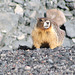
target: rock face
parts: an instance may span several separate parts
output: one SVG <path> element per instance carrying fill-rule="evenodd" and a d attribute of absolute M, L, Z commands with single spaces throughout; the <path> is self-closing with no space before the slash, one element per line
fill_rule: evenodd
<path fill-rule="evenodd" d="M 75 19 L 70 21 L 69 21 L 64 24 L 66 29 L 67 35 L 72 38 L 75 37 Z"/>
<path fill-rule="evenodd" d="M 62 10 L 64 13 L 66 17 L 67 21 L 64 25 L 65 27 L 66 36 L 64 37 L 66 38 L 63 44 L 63 46 L 72 46 L 70 45 L 75 44 L 75 4 L 74 0 L 0 0 L 0 50 L 11 49 L 17 48 L 20 45 L 25 45 L 29 47 L 32 47 L 33 43 L 31 38 L 31 34 L 32 30 L 36 24 L 37 20 L 37 18 L 42 17 L 46 17 L 46 15 L 45 14 L 48 9 L 56 8 Z"/>
<path fill-rule="evenodd" d="M 65 0 L 67 8 L 68 6 L 70 10 L 71 10 L 75 9 L 75 0 Z"/>
<path fill-rule="evenodd" d="M 13 13 L 9 13 L 5 12 L 7 13 L 4 12 L 2 13 L 0 13 L 0 18 L 1 16 L 0 21 L 0 31 L 3 32 L 9 32 L 14 28 L 18 26 L 18 15 L 16 15 Z"/>

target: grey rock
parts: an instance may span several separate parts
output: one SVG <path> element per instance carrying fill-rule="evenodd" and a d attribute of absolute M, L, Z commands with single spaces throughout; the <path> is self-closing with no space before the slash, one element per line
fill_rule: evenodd
<path fill-rule="evenodd" d="M 3 36 L 0 32 L 0 44 L 1 44 L 3 37 Z"/>
<path fill-rule="evenodd" d="M 14 41 L 12 44 L 13 49 L 15 49 L 19 47 L 19 45 L 24 45 L 24 41 Z"/>
<path fill-rule="evenodd" d="M 19 24 L 23 24 L 24 25 L 25 20 L 24 19 L 21 15 L 19 18 L 19 22 L 18 20 Z"/>
<path fill-rule="evenodd" d="M 27 42 L 31 43 L 29 45 L 29 47 L 32 47 L 33 43 L 32 38 L 30 35 L 27 39 Z"/>
<path fill-rule="evenodd" d="M 26 11 L 28 8 L 30 11 L 35 11 L 38 10 L 43 7 L 44 8 L 44 6 L 42 6 L 41 2 L 39 0 L 36 0 L 34 1 L 33 0 L 28 2 L 24 3 L 24 6 L 25 6 L 26 10 L 25 10 Z M 42 6 L 42 7 L 41 6 Z"/>
<path fill-rule="evenodd" d="M 13 50 L 7 46 L 5 46 L 1 48 L 0 51 L 5 50 Z"/>
<path fill-rule="evenodd" d="M 39 0 L 34 0 L 36 1 L 32 0 L 34 1 L 29 1 L 29 5 L 34 8 L 35 8 L 35 7 L 39 9 L 40 5 L 40 4 Z"/>
<path fill-rule="evenodd" d="M 4 45 L 3 39 L 4 37 L 0 32 L 0 47 L 1 49 Z"/>
<path fill-rule="evenodd" d="M 15 49 L 19 47 L 19 45 L 23 46 L 27 46 L 31 48 L 32 46 L 32 44 L 31 43 L 24 40 L 19 40 L 21 41 L 14 41 L 12 45 L 13 49 Z"/>
<path fill-rule="evenodd" d="M 67 10 L 65 11 L 64 12 L 64 13 L 67 19 L 70 20 L 72 17 L 73 19 L 73 16 L 71 12 Z"/>
<path fill-rule="evenodd" d="M 14 0 L 12 1 L 20 4 L 23 4 L 24 2 L 24 0 Z"/>
<path fill-rule="evenodd" d="M 75 70 L 75 65 L 73 65 L 69 68 L 74 68 Z"/>
<path fill-rule="evenodd" d="M 18 26 L 18 16 L 13 13 L 7 13 L 3 12 L 1 13 L 0 14 L 0 18 L 1 16 L 0 21 L 0 30 L 1 32 L 4 31 L 8 32 L 12 30 L 14 27 Z"/>
<path fill-rule="evenodd" d="M 40 2 L 40 0 L 32 0 L 30 1 L 36 2 Z"/>
<path fill-rule="evenodd" d="M 68 8 L 67 7 L 60 4 L 59 6 L 58 4 L 58 8 L 65 9 L 63 10 L 68 10 Z"/>
<path fill-rule="evenodd" d="M 43 17 L 45 16 L 43 15 L 47 12 L 45 11 L 47 10 L 43 9 L 38 11 L 37 12 L 36 18 Z"/>
<path fill-rule="evenodd" d="M 12 44 L 13 38 L 9 36 L 5 36 L 3 39 L 3 43 L 7 46 L 10 46 L 8 45 Z"/>
<path fill-rule="evenodd" d="M 70 10 L 74 10 L 75 8 L 75 0 L 66 0 L 66 6 L 69 7 Z"/>
<path fill-rule="evenodd" d="M 0 68 L 0 75 L 4 75 L 4 74 L 2 70 L 2 68 Z"/>
<path fill-rule="evenodd" d="M 65 0 L 65 2 L 74 2 L 75 0 Z"/>
<path fill-rule="evenodd" d="M 27 17 L 31 17 L 29 18 L 33 17 L 33 18 L 38 16 L 42 17 L 44 16 L 44 14 L 42 13 L 46 12 L 44 6 L 42 6 L 38 1 L 37 3 L 35 2 L 30 1 L 32 2 L 27 3 L 26 7 L 27 9 L 25 11 L 25 16 Z M 43 10 L 40 9 L 41 7 L 42 9 Z M 38 5 L 39 5 L 39 6 L 38 7 Z M 34 14 L 35 14 L 35 15 L 34 16 Z M 37 15 L 36 16 L 36 14 L 37 14 Z M 42 16 L 42 15 L 43 15 L 43 16 Z"/>
<path fill-rule="evenodd" d="M 28 26 L 24 26 L 24 28 L 22 28 L 22 32 L 24 33 L 31 34 L 32 30 L 32 28 Z"/>
<path fill-rule="evenodd" d="M 65 11 L 64 10 L 65 16 L 72 16 L 71 12 L 67 11 Z"/>
<path fill-rule="evenodd" d="M 65 5 L 65 1 L 62 0 L 58 2 L 57 7 L 63 9 L 68 10 L 68 9 Z"/>
<path fill-rule="evenodd" d="M 16 6 L 16 3 L 13 3 L 11 1 L 8 5 L 13 8 L 17 7 Z"/>
<path fill-rule="evenodd" d="M 38 19 L 31 19 L 30 23 L 30 27 L 33 28 L 34 28 L 35 24 L 36 26 L 37 20 Z"/>
<path fill-rule="evenodd" d="M 75 20 L 71 20 L 69 21 L 64 24 L 66 29 L 67 35 L 72 38 L 73 37 L 75 37 Z"/>
<path fill-rule="evenodd" d="M 25 17 L 29 17 L 30 16 L 32 12 L 31 13 L 29 9 L 26 9 L 24 13 Z"/>
<path fill-rule="evenodd" d="M 74 10 L 70 12 L 74 15 L 72 16 L 75 16 L 75 10 Z"/>
<path fill-rule="evenodd" d="M 52 59 L 48 59 L 48 62 L 52 64 L 54 63 Z"/>
<path fill-rule="evenodd" d="M 13 12 L 13 10 L 9 5 L 11 2 L 11 0 L 3 0 L 3 1 L 0 5 L 0 9 L 1 13 L 2 11 Z M 0 1 L 1 1 L 2 0 L 0 0 Z"/>
<path fill-rule="evenodd" d="M 15 41 L 16 41 L 16 39 L 18 32 L 15 34 L 14 34 L 16 30 L 14 32 L 14 28 L 10 33 L 6 34 L 4 34 L 1 45 L 2 47 L 5 46 L 9 46 L 7 47 L 12 48 L 12 42 Z"/>
<path fill-rule="evenodd" d="M 49 0 L 45 1 L 45 5 L 47 9 L 56 8 L 57 8 L 57 0 L 47 1 Z"/>
<path fill-rule="evenodd" d="M 72 40 L 69 39 L 65 37 L 63 44 L 64 47 L 68 46 L 69 47 L 73 44 Z"/>
<path fill-rule="evenodd" d="M 0 3 L 3 3 L 4 1 L 5 0 L 0 0 Z"/>
<path fill-rule="evenodd" d="M 30 17 L 33 18 L 35 18 L 37 13 L 35 12 L 37 11 L 33 11 Z"/>

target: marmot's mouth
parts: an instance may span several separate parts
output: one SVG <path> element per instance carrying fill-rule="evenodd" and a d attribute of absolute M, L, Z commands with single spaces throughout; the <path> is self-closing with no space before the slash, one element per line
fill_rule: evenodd
<path fill-rule="evenodd" d="M 45 22 L 44 23 L 43 27 L 46 29 L 50 27 L 50 21 L 48 20 Z"/>
<path fill-rule="evenodd" d="M 51 25 L 47 25 L 43 27 L 46 29 L 50 27 L 50 26 Z"/>

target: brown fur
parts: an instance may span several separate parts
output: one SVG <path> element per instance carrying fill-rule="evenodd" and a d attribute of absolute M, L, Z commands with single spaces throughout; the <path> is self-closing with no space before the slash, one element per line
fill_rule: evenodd
<path fill-rule="evenodd" d="M 42 44 L 44 44 L 48 43 L 50 48 L 53 49 L 57 47 L 57 46 L 61 46 L 63 42 L 65 33 L 64 31 L 60 29 L 58 25 L 50 19 L 48 18 L 39 18 L 37 23 L 32 32 L 33 45 L 37 48 L 40 48 Z M 49 20 L 50 22 L 51 23 L 49 28 L 48 29 L 44 29 L 43 25 L 46 20 Z M 42 20 L 42 22 L 39 21 Z"/>
<path fill-rule="evenodd" d="M 49 9 L 48 11 L 47 9 L 46 15 L 47 17 L 53 20 L 60 26 L 66 22 L 66 18 L 64 14 L 61 10 L 55 9 Z"/>

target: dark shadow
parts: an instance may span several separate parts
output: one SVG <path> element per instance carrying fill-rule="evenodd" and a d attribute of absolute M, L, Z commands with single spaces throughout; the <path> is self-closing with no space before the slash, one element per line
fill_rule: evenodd
<path fill-rule="evenodd" d="M 36 49 L 33 45 L 32 48 L 31 48 L 27 46 L 25 46 L 19 45 L 18 50 L 21 50 L 19 49 L 24 50 L 29 50 L 27 49 L 32 50 Z"/>
<path fill-rule="evenodd" d="M 64 24 L 59 28 L 65 31 L 66 33 L 66 30 Z"/>
<path fill-rule="evenodd" d="M 44 13 L 44 17 L 47 17 L 46 14 L 47 13 Z"/>
<path fill-rule="evenodd" d="M 65 12 L 66 8 L 63 8 L 59 6 L 57 6 L 57 8 L 62 9 L 63 9 Z"/>
<path fill-rule="evenodd" d="M 43 43 L 40 48 L 49 48 L 49 44 L 47 43 Z"/>
<path fill-rule="evenodd" d="M 67 35 L 65 25 L 64 27 L 64 23 L 60 28 L 60 29 L 64 30 L 67 38 L 72 39 L 71 37 Z"/>
<path fill-rule="evenodd" d="M 33 45 L 32 48 L 29 47 L 25 45 L 26 46 L 19 45 L 19 46 L 17 50 L 29 50 L 27 49 L 32 50 L 36 49 Z M 49 48 L 49 44 L 47 43 L 43 43 L 40 48 Z"/>

